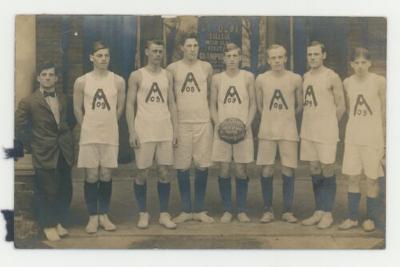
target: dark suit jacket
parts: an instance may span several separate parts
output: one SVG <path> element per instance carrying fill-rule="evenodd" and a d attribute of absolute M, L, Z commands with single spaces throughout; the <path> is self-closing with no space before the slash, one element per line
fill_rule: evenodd
<path fill-rule="evenodd" d="M 67 97 L 61 93 L 57 93 L 60 111 L 60 124 L 58 125 L 50 108 L 40 90 L 36 90 L 33 94 L 21 100 L 15 114 L 15 130 L 16 138 L 22 141 L 26 147 L 30 142 L 32 152 L 33 166 L 36 168 L 51 169 L 56 169 L 60 151 L 67 162 L 71 167 L 74 161 L 73 138 L 67 120 Z"/>

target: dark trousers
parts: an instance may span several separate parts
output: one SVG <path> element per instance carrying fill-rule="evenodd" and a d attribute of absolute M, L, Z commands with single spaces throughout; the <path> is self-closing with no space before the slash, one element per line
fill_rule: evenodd
<path fill-rule="evenodd" d="M 69 207 L 72 199 L 72 191 L 71 168 L 65 160 L 65 159 L 60 151 L 56 169 L 43 169 L 37 168 L 35 169 L 34 184 L 34 212 L 41 227 L 46 228 L 55 227 L 58 223 L 65 224 Z"/>

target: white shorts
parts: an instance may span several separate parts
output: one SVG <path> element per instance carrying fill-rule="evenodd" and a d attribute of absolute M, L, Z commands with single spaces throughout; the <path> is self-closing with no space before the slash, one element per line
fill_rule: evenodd
<path fill-rule="evenodd" d="M 174 152 L 174 168 L 182 170 L 190 168 L 193 159 L 194 162 L 197 167 L 206 168 L 211 166 L 211 162 L 212 142 L 213 131 L 212 127 L 211 122 L 206 123 L 178 123 L 178 145 Z"/>
<path fill-rule="evenodd" d="M 332 144 L 326 144 L 302 139 L 301 141 L 300 150 L 300 159 L 303 161 L 318 161 L 324 164 L 332 164 L 335 162 L 337 145 L 336 143 Z"/>
<path fill-rule="evenodd" d="M 257 158 L 256 165 L 273 165 L 275 162 L 277 150 L 279 149 L 280 159 L 282 165 L 288 167 L 293 168 L 297 168 L 298 154 L 298 141 L 278 140 L 272 140 L 260 139 L 259 141 Z"/>
<path fill-rule="evenodd" d="M 217 132 L 214 133 L 214 137 L 212 153 L 212 161 L 217 162 L 231 162 L 232 160 L 236 163 L 249 163 L 254 161 L 254 147 L 252 133 L 250 130 L 248 133 L 246 133 L 245 139 L 238 143 L 233 145 L 227 143 L 221 140 Z"/>
<path fill-rule="evenodd" d="M 152 166 L 154 158 L 155 158 L 158 165 L 173 165 L 173 150 L 171 141 L 165 141 L 163 142 L 147 142 L 140 144 L 140 148 L 134 149 L 136 165 L 138 169 L 146 169 Z"/>
<path fill-rule="evenodd" d="M 79 168 L 96 168 L 100 166 L 108 168 L 118 168 L 118 152 L 119 146 L 115 145 L 103 144 L 85 144 L 79 146 L 79 152 L 77 166 Z"/>
<path fill-rule="evenodd" d="M 384 155 L 384 148 L 377 148 L 366 146 L 347 144 L 345 144 L 344 156 L 343 161 L 342 172 L 347 175 L 359 175 L 363 172 L 368 178 L 375 179 L 383 175 L 383 170 L 382 166 L 381 161 Z"/>

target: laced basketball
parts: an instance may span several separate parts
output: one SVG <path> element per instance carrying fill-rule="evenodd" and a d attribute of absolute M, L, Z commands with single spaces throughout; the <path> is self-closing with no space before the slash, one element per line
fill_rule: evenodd
<path fill-rule="evenodd" d="M 218 132 L 220 139 L 230 144 L 236 144 L 243 140 L 245 136 L 246 132 L 246 127 L 245 125 L 240 119 L 236 118 L 226 118 L 219 126 Z"/>

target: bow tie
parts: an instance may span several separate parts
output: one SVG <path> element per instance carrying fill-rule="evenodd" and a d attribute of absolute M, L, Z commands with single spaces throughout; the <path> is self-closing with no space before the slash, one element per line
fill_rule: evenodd
<path fill-rule="evenodd" d="M 50 97 L 48 96 L 52 97 L 55 97 L 55 91 L 49 92 L 43 91 L 43 96 L 46 97 Z"/>

